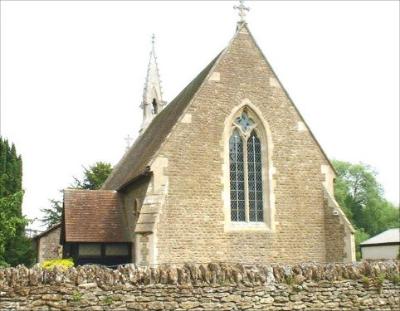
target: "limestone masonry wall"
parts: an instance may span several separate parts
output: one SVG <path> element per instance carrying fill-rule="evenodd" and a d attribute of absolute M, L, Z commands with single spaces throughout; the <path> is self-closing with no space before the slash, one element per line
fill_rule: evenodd
<path fill-rule="evenodd" d="M 38 244 L 37 248 L 38 256 L 38 262 L 42 262 L 49 259 L 58 258 L 61 256 L 62 252 L 62 247 L 60 244 L 60 240 L 61 228 L 59 227 L 55 229 L 50 231 L 49 232 L 38 239 Z"/>
<path fill-rule="evenodd" d="M 238 33 L 210 72 L 212 76 L 204 82 L 185 111 L 185 117 L 176 124 L 159 151 L 158 156 L 169 160 L 164 172 L 168 182 L 167 198 L 160 211 L 156 228 L 156 258 L 150 263 L 185 263 L 194 258 L 201 262 L 214 261 L 259 262 L 299 263 L 307 261 L 330 262 L 344 261 L 346 256 L 344 247 L 345 229 L 332 214 L 332 209 L 325 211 L 324 184 L 333 184 L 333 172 L 327 176 L 329 163 L 271 69 L 245 27 Z M 229 131 L 232 127 L 232 113 L 245 107 L 256 114 L 270 141 L 264 142 L 263 169 L 268 177 L 264 179 L 267 189 L 262 195 L 266 204 L 264 219 L 271 218 L 263 223 L 255 224 L 230 222 L 229 153 Z"/>
<path fill-rule="evenodd" d="M 162 266 L 155 268 L 137 268 L 133 265 L 121 266 L 115 270 L 97 266 L 87 266 L 72 268 L 66 271 L 57 270 L 47 271 L 36 268 L 30 269 L 23 267 L 0 269 L 0 310 L 377 310 L 397 310 L 400 304 L 399 261 L 347 264 L 328 264 L 322 265 L 310 263 L 290 266 L 274 265 L 247 266 L 236 264 L 211 263 L 207 265 L 188 264 L 177 266 Z"/>

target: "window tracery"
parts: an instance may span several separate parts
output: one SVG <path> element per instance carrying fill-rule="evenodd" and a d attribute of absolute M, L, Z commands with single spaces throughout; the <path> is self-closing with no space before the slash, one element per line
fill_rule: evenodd
<path fill-rule="evenodd" d="M 240 115 L 235 118 L 232 127 L 232 133 L 229 140 L 230 179 L 230 195 L 231 221 L 236 222 L 264 222 L 264 217 L 262 164 L 262 145 L 258 133 L 258 125 L 244 108 Z"/>

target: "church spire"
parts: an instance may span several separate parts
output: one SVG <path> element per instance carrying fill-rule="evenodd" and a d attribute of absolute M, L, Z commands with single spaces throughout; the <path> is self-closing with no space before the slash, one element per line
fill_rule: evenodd
<path fill-rule="evenodd" d="M 143 121 L 141 126 L 140 133 L 144 131 L 150 123 L 156 114 L 157 114 L 162 110 L 166 103 L 162 99 L 161 81 L 158 68 L 156 55 L 155 54 L 155 37 L 153 33 L 152 38 L 152 48 L 150 53 L 150 57 L 149 61 L 143 94 L 142 104 L 140 106 L 143 110 Z"/>

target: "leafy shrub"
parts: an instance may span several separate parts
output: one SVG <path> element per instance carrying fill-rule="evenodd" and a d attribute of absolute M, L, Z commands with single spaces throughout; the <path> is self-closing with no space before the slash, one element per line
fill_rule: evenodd
<path fill-rule="evenodd" d="M 81 301 L 83 297 L 83 293 L 79 292 L 80 291 L 75 291 L 72 296 L 72 300 L 75 302 L 79 302 Z"/>
<path fill-rule="evenodd" d="M 10 266 L 7 262 L 0 258 L 0 268 L 6 268 Z"/>
<path fill-rule="evenodd" d="M 69 259 L 52 259 L 44 261 L 41 265 L 42 268 L 48 270 L 53 270 L 54 267 L 58 267 L 63 269 L 67 269 L 73 267 L 74 265 L 72 258 L 67 258 Z"/>
<path fill-rule="evenodd" d="M 400 274 L 396 274 L 392 276 L 391 276 L 390 280 L 396 285 L 400 284 Z"/>
<path fill-rule="evenodd" d="M 383 287 L 383 286 L 385 279 L 386 275 L 383 273 L 379 274 L 375 279 L 375 285 L 377 288 L 379 293 L 382 293 Z"/>
<path fill-rule="evenodd" d="M 295 282 L 295 278 L 294 280 L 293 276 L 289 275 L 287 276 L 285 276 L 285 280 L 286 284 L 291 285 L 293 285 Z"/>
<path fill-rule="evenodd" d="M 110 305 L 112 304 L 114 299 L 113 298 L 112 296 L 108 296 L 104 298 L 103 301 L 106 305 Z"/>
<path fill-rule="evenodd" d="M 362 282 L 364 286 L 364 287 L 368 288 L 370 285 L 371 281 L 367 276 L 363 276 L 362 281 Z"/>
<path fill-rule="evenodd" d="M 383 284 L 386 277 L 386 274 L 385 273 L 381 273 L 377 276 L 376 281 L 376 282 L 378 285 L 382 285 Z"/>

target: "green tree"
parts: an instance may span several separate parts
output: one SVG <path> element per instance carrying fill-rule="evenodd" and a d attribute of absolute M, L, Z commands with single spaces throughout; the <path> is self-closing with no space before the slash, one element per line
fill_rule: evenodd
<path fill-rule="evenodd" d="M 6 257 L 8 264 L 12 266 L 16 266 L 22 264 L 26 266 L 31 266 L 35 261 L 35 252 L 32 244 L 32 240 L 25 235 L 25 228 L 29 221 L 24 218 L 26 222 L 18 224 L 17 235 L 11 240 L 10 240 L 6 247 Z"/>
<path fill-rule="evenodd" d="M 22 217 L 18 216 L 18 211 L 22 203 L 23 192 L 17 192 L 15 194 L 0 198 L 0 266 L 5 266 L 10 264 L 8 259 L 6 255 L 6 251 L 7 245 L 12 240 L 16 238 L 18 231 L 19 226 L 27 224 L 27 220 Z"/>
<path fill-rule="evenodd" d="M 97 162 L 93 165 L 89 166 L 89 168 L 84 167 L 83 178 L 82 180 L 77 179 L 79 178 L 74 177 L 74 182 L 71 188 L 80 189 L 96 190 L 99 189 L 110 174 L 112 170 L 111 164 L 103 162 Z M 44 217 L 40 220 L 47 226 L 45 227 L 49 228 L 56 224 L 61 222 L 62 212 L 62 201 L 58 199 L 50 199 L 50 207 L 40 210 L 44 213 Z"/>
<path fill-rule="evenodd" d="M 0 198 L 16 193 L 22 189 L 22 161 L 21 156 L 17 155 L 16 149 L 14 143 L 10 146 L 7 140 L 0 138 Z"/>
<path fill-rule="evenodd" d="M 370 235 L 363 230 L 365 229 L 356 229 L 355 235 L 356 253 L 356 258 L 357 260 L 361 259 L 361 251 L 359 246 L 361 242 L 362 242 L 370 238 Z"/>
<path fill-rule="evenodd" d="M 22 157 L 18 155 L 14 144 L 10 145 L 7 140 L 0 138 L 0 262 L 4 265 L 8 264 L 13 265 L 22 264 L 29 265 L 33 263 L 34 255 L 30 240 L 25 235 L 25 227 L 29 221 L 22 215 L 22 200 L 23 196 L 22 187 Z"/>
<path fill-rule="evenodd" d="M 382 187 L 376 179 L 376 173 L 370 166 L 363 164 L 353 164 L 346 162 L 334 160 L 333 164 L 338 174 L 335 184 L 335 197 L 338 203 L 343 209 L 345 213 L 356 229 L 356 241 L 357 249 L 361 242 L 379 233 L 391 228 L 396 228 L 400 226 L 399 209 L 384 198 Z"/>
<path fill-rule="evenodd" d="M 111 164 L 103 162 L 97 162 L 93 165 L 89 166 L 89 168 L 84 168 L 84 176 L 82 180 L 80 180 L 74 177 L 75 181 L 72 187 L 74 188 L 81 189 L 96 190 L 100 188 L 110 174 L 112 170 Z"/>
<path fill-rule="evenodd" d="M 41 209 L 41 211 L 44 215 L 44 216 L 41 220 L 42 224 L 43 222 L 47 228 L 50 228 L 57 224 L 61 222 L 63 206 L 61 200 L 54 199 L 50 199 L 50 206 L 49 208 Z"/>

